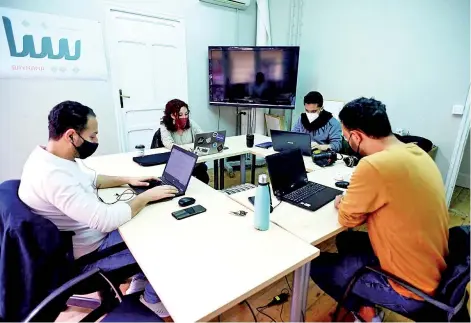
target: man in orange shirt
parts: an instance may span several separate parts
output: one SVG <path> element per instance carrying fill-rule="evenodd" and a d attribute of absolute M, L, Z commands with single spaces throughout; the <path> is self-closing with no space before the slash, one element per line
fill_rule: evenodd
<path fill-rule="evenodd" d="M 341 298 L 351 279 L 357 271 L 365 266 L 376 266 L 404 280 L 427 293 L 433 295 L 441 279 L 441 274 L 446 267 L 445 258 L 448 252 L 448 214 L 442 177 L 436 165 L 427 153 L 414 144 L 404 144 L 397 139 L 392 132 L 385 105 L 375 99 L 359 98 L 345 105 L 339 115 L 344 136 L 353 150 L 363 156 L 354 172 L 346 195 L 337 197 L 334 205 L 338 209 L 339 223 L 346 227 L 352 228 L 367 222 L 368 233 L 355 231 L 340 233 L 337 238 L 338 254 L 323 253 L 311 264 L 311 278 L 328 294 L 337 300 Z M 375 273 L 367 273 L 360 278 L 352 289 L 351 297 L 346 301 L 345 307 L 367 321 L 380 321 L 381 317 L 374 309 L 374 304 L 383 306 L 406 316 L 422 308 L 424 302 L 418 297 Z"/>

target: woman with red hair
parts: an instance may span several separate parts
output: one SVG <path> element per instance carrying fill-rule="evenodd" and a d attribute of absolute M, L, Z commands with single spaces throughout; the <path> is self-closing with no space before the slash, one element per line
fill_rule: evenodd
<path fill-rule="evenodd" d="M 190 111 L 188 105 L 184 101 L 177 99 L 173 99 L 166 104 L 164 115 L 162 119 L 160 128 L 162 144 L 168 149 L 171 149 L 174 144 L 181 145 L 189 144 L 194 142 L 196 134 L 203 133 L 202 129 L 194 121 L 189 119 L 189 115 Z M 207 172 L 207 167 L 205 163 L 201 163 L 196 165 L 192 175 L 208 185 L 209 182 L 209 176 Z"/>

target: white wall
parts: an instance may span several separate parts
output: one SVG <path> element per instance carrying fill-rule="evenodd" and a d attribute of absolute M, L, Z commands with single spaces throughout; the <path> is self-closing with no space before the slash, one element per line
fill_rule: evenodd
<path fill-rule="evenodd" d="M 22 165 L 30 152 L 36 144 L 46 144 L 48 135 L 47 128 L 47 114 L 54 105 L 64 100 L 75 100 L 94 108 L 100 123 L 99 128 L 100 147 L 97 154 L 119 153 L 118 137 L 112 97 L 110 82 L 86 81 L 24 80 L 0 79 L 1 114 L 0 121 L 0 154 L 1 158 L 0 181 L 11 178 L 18 178 L 21 174 Z M 150 1 L 128 0 L 115 0 L 106 2 L 132 8 L 138 11 L 160 13 L 184 18 L 186 27 L 189 104 L 192 110 L 192 116 L 204 129 L 213 130 L 217 128 L 218 120 L 218 109 L 208 105 L 208 87 L 207 46 L 212 45 L 254 45 L 256 20 L 255 1 L 249 9 L 238 13 L 233 9 L 202 3 L 197 0 L 154 0 Z M 76 0 L 72 1 L 52 0 L 0 0 L 0 6 L 94 20 L 104 23 L 105 11 L 104 0 Z M 235 114 L 233 110 L 222 108 L 220 128 L 227 129 L 229 134 L 235 133 Z"/>
<path fill-rule="evenodd" d="M 471 156 L 470 147 L 470 136 L 468 133 L 468 136 L 466 146 L 463 154 L 463 158 L 461 164 L 456 184 L 458 186 L 470 188 L 470 154 Z"/>
<path fill-rule="evenodd" d="M 308 91 L 318 90 L 328 99 L 348 101 L 360 96 L 375 97 L 385 103 L 394 129 L 403 127 L 413 134 L 429 138 L 440 148 L 436 160 L 444 179 L 448 169 L 461 117 L 451 116 L 452 105 L 465 103 L 470 76 L 470 0 L 355 0 L 310 0 L 303 3 L 301 26 L 297 108 L 293 117 L 294 121 L 302 111 L 302 98 Z M 270 0 L 272 39 L 276 45 L 288 44 L 288 32 L 290 24 L 290 1 L 280 0 Z"/>

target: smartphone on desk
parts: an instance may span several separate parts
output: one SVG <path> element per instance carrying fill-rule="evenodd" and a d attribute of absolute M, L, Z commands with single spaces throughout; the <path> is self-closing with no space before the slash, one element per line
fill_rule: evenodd
<path fill-rule="evenodd" d="M 198 214 L 206 212 L 206 210 L 203 206 L 199 205 L 195 205 L 195 206 L 190 207 L 180 210 L 172 212 L 172 216 L 176 219 L 179 220 L 187 218 L 192 216 Z"/>

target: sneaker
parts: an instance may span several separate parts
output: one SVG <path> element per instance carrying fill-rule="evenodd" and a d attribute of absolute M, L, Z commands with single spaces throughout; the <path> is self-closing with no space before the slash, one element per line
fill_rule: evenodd
<path fill-rule="evenodd" d="M 140 299 L 141 303 L 142 303 L 146 306 L 161 318 L 166 318 L 170 316 L 169 312 L 166 309 L 162 302 L 160 302 L 152 304 L 145 301 L 143 295 L 141 295 Z"/>
<path fill-rule="evenodd" d="M 383 322 L 384 316 L 385 318 L 385 313 L 383 310 L 376 308 L 376 315 L 373 317 L 371 322 Z M 360 319 L 360 315 L 356 313 L 352 312 L 353 315 L 355 319 L 354 322 L 356 323 L 360 322 L 364 322 L 364 320 Z"/>
<path fill-rule="evenodd" d="M 147 280 L 141 279 L 140 279 L 133 277 L 130 284 L 129 288 L 126 290 L 125 295 L 129 295 L 140 292 L 144 291 L 145 287 L 148 282 Z"/>

